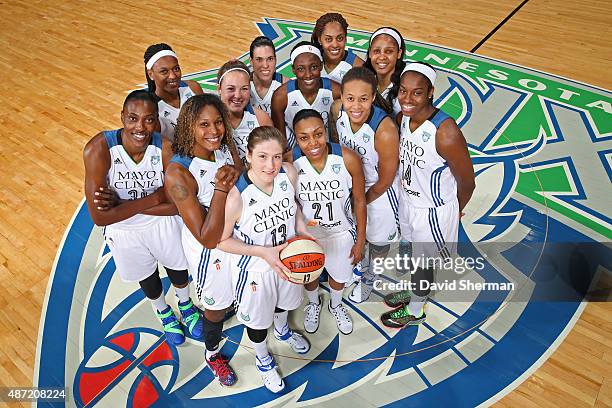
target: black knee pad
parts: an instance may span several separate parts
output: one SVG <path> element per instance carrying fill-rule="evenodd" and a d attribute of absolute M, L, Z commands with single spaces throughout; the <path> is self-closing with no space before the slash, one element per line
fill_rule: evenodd
<path fill-rule="evenodd" d="M 161 280 L 159 274 L 159 272 L 156 268 L 156 271 L 144 280 L 139 281 L 139 285 L 145 294 L 146 297 L 153 300 L 158 299 L 163 292 L 163 288 Z"/>
<path fill-rule="evenodd" d="M 254 343 L 260 343 L 266 340 L 268 331 L 266 330 L 268 329 L 253 329 L 249 327 L 247 327 L 247 333 L 250 340 Z"/>
<path fill-rule="evenodd" d="M 275 309 L 274 313 L 280 313 L 285 312 L 285 310 L 277 307 L 275 307 Z"/>
<path fill-rule="evenodd" d="M 165 267 L 166 271 L 169 278 L 173 286 L 183 287 L 188 283 L 189 279 L 188 270 L 175 270 Z"/>
<path fill-rule="evenodd" d="M 410 280 L 415 283 L 414 284 L 412 292 L 417 296 L 421 297 L 425 297 L 429 295 L 431 291 L 430 287 L 433 280 L 433 268 L 428 268 L 424 269 L 418 266 L 415 271 Z M 422 286 L 421 282 L 425 281 L 429 284 Z M 422 287 L 426 287 L 426 289 L 421 289 Z"/>
<path fill-rule="evenodd" d="M 223 321 L 217 322 L 213 322 L 209 320 L 203 315 L 204 320 L 203 321 L 204 325 L 205 345 L 207 350 L 212 351 L 216 350 L 222 338 Z"/>

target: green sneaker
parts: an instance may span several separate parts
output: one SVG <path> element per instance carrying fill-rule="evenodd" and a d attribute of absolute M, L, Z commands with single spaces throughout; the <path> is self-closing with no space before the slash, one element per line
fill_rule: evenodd
<path fill-rule="evenodd" d="M 158 317 L 161 321 L 166 335 L 166 341 L 174 345 L 179 345 L 185 342 L 185 338 L 184 333 L 181 325 L 179 321 L 176 317 L 172 309 L 168 306 L 165 310 L 156 313 Z"/>
<path fill-rule="evenodd" d="M 383 324 L 387 327 L 394 328 L 402 328 L 408 325 L 417 325 L 421 323 L 425 320 L 426 316 L 424 312 L 418 317 L 411 315 L 408 310 L 407 306 L 400 306 L 400 307 L 385 313 L 381 315 L 381 320 Z"/>
<path fill-rule="evenodd" d="M 411 293 L 408 289 L 404 291 L 401 291 L 388 294 L 384 296 L 383 301 L 388 307 L 395 308 L 406 305 L 410 302 L 411 297 Z"/>

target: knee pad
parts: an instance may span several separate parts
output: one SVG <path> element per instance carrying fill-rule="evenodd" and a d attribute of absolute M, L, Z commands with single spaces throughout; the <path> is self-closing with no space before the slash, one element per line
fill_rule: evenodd
<path fill-rule="evenodd" d="M 204 325 L 205 345 L 207 350 L 212 351 L 216 350 L 221 340 L 222 336 L 223 321 L 217 322 L 213 322 L 209 320 L 203 315 L 204 320 L 203 321 Z"/>
<path fill-rule="evenodd" d="M 189 275 L 187 270 L 174 270 L 169 268 L 165 268 L 168 276 L 173 286 L 176 286 L 180 287 L 184 286 L 188 283 L 189 279 Z"/>
<path fill-rule="evenodd" d="M 148 277 L 141 281 L 139 281 L 139 285 L 145 294 L 146 297 L 153 300 L 158 299 L 163 292 L 163 288 L 161 280 L 159 274 L 159 272 L 156 268 L 156 271 Z"/>
<path fill-rule="evenodd" d="M 265 341 L 267 337 L 267 333 L 268 333 L 267 329 L 253 329 L 249 327 L 247 327 L 247 333 L 250 340 L 254 343 L 261 343 Z"/>

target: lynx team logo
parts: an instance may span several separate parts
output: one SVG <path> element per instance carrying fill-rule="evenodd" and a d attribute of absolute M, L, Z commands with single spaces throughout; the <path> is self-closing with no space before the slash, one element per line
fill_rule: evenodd
<path fill-rule="evenodd" d="M 331 317 L 323 313 L 320 331 L 308 337 L 313 347 L 304 361 L 282 357 L 290 351 L 269 340 L 287 385 L 284 395 L 272 395 L 260 383 L 251 353 L 238 344 L 247 343 L 243 328 L 233 317 L 224 324 L 224 351 L 240 378 L 234 387 L 221 388 L 204 363 L 204 342 L 190 339 L 178 349 L 164 343 L 161 326 L 138 287 L 120 282 L 100 228 L 94 227 L 83 203 L 76 213 L 62 243 L 49 284 L 40 327 L 34 386 L 70 386 L 77 406 L 206 406 L 311 405 L 325 401 L 345 405 L 362 398 L 365 404 L 380 405 L 401 401 L 415 406 L 474 405 L 493 402 L 512 390 L 551 354 L 584 310 L 580 302 L 513 302 L 509 293 L 492 300 L 483 291 L 465 303 L 434 301 L 429 304 L 427 321 L 420 326 L 397 331 L 382 327 L 377 316 L 385 310 L 382 303 L 348 304 L 357 330 L 350 336 L 340 336 Z M 547 281 L 546 272 L 566 263 L 562 254 L 551 253 L 550 236 L 557 241 L 589 244 L 598 248 L 597 256 L 591 256 L 585 273 L 593 273 L 600 264 L 610 269 L 610 250 L 599 243 L 612 239 L 608 197 L 612 173 L 612 100 L 610 92 L 566 79 L 455 50 L 406 41 L 406 59 L 430 62 L 439 73 L 435 89 L 435 104 L 454 117 L 467 138 L 477 177 L 477 189 L 462 221 L 460 255 L 467 256 L 482 254 L 482 243 L 499 243 L 499 249 L 479 273 L 483 282 L 518 283 L 534 297 Z M 267 19 L 257 24 L 261 32 L 275 41 L 280 73 L 291 77 L 289 53 L 294 44 L 311 36 L 313 24 Z M 367 49 L 369 33 L 351 30 L 346 45 L 362 57 Z M 199 81 L 207 90 L 215 90 L 216 70 L 212 69 L 185 77 Z M 534 243 L 539 244 L 530 258 L 523 248 Z M 481 367 L 498 367 L 494 376 L 488 375 Z M 240 59 L 249 62 L 247 53 Z"/>

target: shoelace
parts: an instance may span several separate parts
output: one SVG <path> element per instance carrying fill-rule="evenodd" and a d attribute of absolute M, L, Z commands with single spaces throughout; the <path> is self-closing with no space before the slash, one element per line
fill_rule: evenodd
<path fill-rule="evenodd" d="M 404 307 L 403 307 L 398 310 L 391 313 L 391 317 L 394 318 L 401 318 L 409 316 L 409 313 L 407 313 Z"/>
<path fill-rule="evenodd" d="M 316 313 L 316 307 L 319 306 L 312 303 L 310 303 L 306 306 L 307 312 L 306 310 L 308 320 L 314 320 L 315 323 L 318 322 L 318 317 Z"/>
<path fill-rule="evenodd" d="M 220 377 L 226 377 L 231 374 L 230 368 L 227 364 L 228 360 L 223 359 L 219 354 L 213 361 L 209 361 L 210 364 L 213 369 L 219 376 Z"/>

